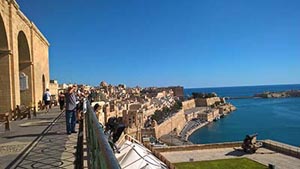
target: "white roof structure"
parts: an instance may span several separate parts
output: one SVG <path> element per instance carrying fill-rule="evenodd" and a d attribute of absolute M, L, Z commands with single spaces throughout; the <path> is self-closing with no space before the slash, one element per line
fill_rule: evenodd
<path fill-rule="evenodd" d="M 145 147 L 141 144 L 136 142 L 133 142 L 126 140 L 121 146 L 119 150 L 121 152 L 115 154 L 118 161 L 122 169 L 166 169 L 168 168 L 166 164 L 165 164 L 153 155 L 152 152 Z"/>

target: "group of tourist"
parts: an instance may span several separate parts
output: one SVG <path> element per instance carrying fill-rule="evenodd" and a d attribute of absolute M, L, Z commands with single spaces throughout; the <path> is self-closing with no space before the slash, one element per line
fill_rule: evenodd
<path fill-rule="evenodd" d="M 84 105 L 84 101 L 86 98 L 90 98 L 90 94 L 91 95 L 89 91 L 84 91 L 84 89 L 82 88 L 78 89 L 77 85 L 73 85 L 68 87 L 66 93 L 60 92 L 58 96 L 58 100 L 60 107 L 61 112 L 65 109 L 66 124 L 66 128 L 67 134 L 76 133 L 78 132 L 75 130 L 76 124 L 82 117 L 82 112 Z M 51 99 L 51 95 L 48 89 L 47 88 L 44 94 L 43 100 L 45 104 L 46 110 L 46 112 L 48 112 Z"/>
<path fill-rule="evenodd" d="M 59 100 L 62 105 L 60 105 L 60 108 L 63 109 L 63 99 L 65 100 L 66 104 L 65 108 L 66 118 L 66 126 L 67 134 L 76 133 L 77 133 L 75 130 L 76 122 L 77 120 L 77 122 L 82 119 L 82 112 L 84 108 L 84 100 L 89 96 L 89 92 L 84 90 L 83 88 L 78 89 L 77 85 L 74 85 L 70 87 L 69 86 L 67 91 L 64 96 L 61 92 L 59 99 Z"/>

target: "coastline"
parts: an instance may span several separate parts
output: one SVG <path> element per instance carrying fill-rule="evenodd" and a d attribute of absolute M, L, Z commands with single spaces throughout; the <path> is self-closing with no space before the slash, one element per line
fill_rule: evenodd
<path fill-rule="evenodd" d="M 187 132 L 185 138 L 182 138 L 172 133 L 165 135 L 160 138 L 160 142 L 161 141 L 169 145 L 174 146 L 188 145 L 192 145 L 195 143 L 192 143 L 192 142 L 188 140 L 189 136 L 193 134 L 194 132 L 203 127 L 209 124 L 211 122 L 205 122 L 192 129 Z"/>
<path fill-rule="evenodd" d="M 166 133 L 158 138 L 160 139 L 159 140 L 169 145 L 176 146 L 183 145 L 187 145 L 195 144 L 190 141 L 189 142 L 189 137 L 196 131 L 205 126 L 215 121 L 216 121 L 225 116 L 236 110 L 235 106 L 229 103 L 224 103 L 226 104 L 218 105 L 219 106 L 213 108 L 210 106 L 200 107 L 196 107 L 192 106 L 192 108 L 188 107 L 190 109 L 182 109 L 181 116 L 177 114 L 179 116 L 177 117 L 174 116 L 175 119 L 172 119 L 179 123 L 178 120 L 182 122 L 182 117 L 184 117 L 186 121 L 182 123 L 184 127 L 181 129 L 179 133 L 173 131 Z M 162 130 L 167 127 L 163 126 Z M 174 124 L 172 128 L 175 128 Z M 194 100 L 188 100 L 190 101 L 188 102 L 192 101 Z M 165 123 L 168 124 L 169 122 Z"/>
<path fill-rule="evenodd" d="M 265 124 L 266 119 L 269 119 L 270 115 L 271 114 L 267 112 L 273 112 L 280 115 L 288 121 L 291 121 L 291 116 L 289 112 L 294 110 L 287 109 L 283 109 L 287 111 L 281 113 L 273 109 L 276 104 L 276 108 L 287 108 L 291 106 L 295 108 L 299 107 L 295 105 L 300 101 L 295 97 L 284 97 L 284 100 L 279 99 L 274 102 L 272 97 L 270 101 L 262 98 L 258 99 L 255 99 L 259 97 L 254 97 L 251 99 L 238 99 L 227 103 L 234 105 L 234 106 L 228 106 L 228 110 L 232 110 L 226 114 L 226 115 L 235 110 L 235 106 L 238 106 L 242 109 L 238 110 L 247 113 L 239 113 L 232 118 L 229 119 L 229 122 L 233 120 L 238 121 L 239 125 L 243 126 L 249 122 L 249 121 L 253 121 L 253 117 L 263 117 L 258 120 L 258 124 Z M 169 136 L 169 141 L 163 141 L 167 144 L 178 145 L 186 145 L 188 141 L 190 145 L 191 144 L 198 144 L 198 141 L 194 141 L 194 135 L 199 132 L 198 128 L 199 129 L 203 130 L 204 135 L 208 135 L 207 134 L 206 126 L 204 129 L 200 129 L 210 123 L 202 123 L 197 126 L 195 124 L 194 128 L 190 128 L 190 130 L 185 130 L 182 135 L 183 126 L 186 126 L 180 123 L 181 129 L 177 131 L 177 135 L 172 134 L 172 136 Z M 222 95 L 226 95 L 236 97 L 238 98 L 237 91 L 243 95 L 250 95 L 254 96 L 255 93 L 263 93 L 262 91 L 279 91 L 300 90 L 289 86 L 280 86 L 275 88 L 261 88 L 257 89 L 252 87 L 248 88 L 241 89 L 239 88 L 232 91 L 224 91 L 220 90 L 220 92 L 223 92 Z M 233 128 L 228 126 L 226 121 L 224 128 L 222 128 L 225 132 L 220 134 L 215 137 L 213 142 L 221 142 L 223 137 L 227 140 L 234 140 L 235 136 L 230 133 L 230 128 Z M 288 139 L 281 138 L 282 134 L 278 134 L 271 138 L 269 135 L 259 128 L 255 127 L 255 132 L 259 134 L 262 139 L 272 138 L 284 142 Z M 202 111 L 197 109 L 189 112 L 193 113 L 186 114 L 190 117 L 186 118 L 186 119 L 190 120 L 196 116 L 191 114 L 198 114 L 197 110 L 201 112 Z M 294 145 L 298 145 L 296 139 L 293 139 L 286 135 L 289 139 L 293 140 L 285 143 Z M 246 134 L 252 133 L 253 131 L 247 132 L 240 130 L 242 131 L 237 131 L 240 137 Z M 268 126 L 275 127 L 285 122 L 278 120 L 276 124 L 268 124 Z M 184 110 L 188 110 L 198 106 L 194 105 L 184 104 L 188 107 Z M 208 137 L 204 136 L 200 136 L 203 143 L 206 143 Z M 221 127 L 217 124 L 211 124 L 212 126 L 218 128 L 219 131 Z M 261 114 L 260 108 L 262 108 L 269 110 Z M 178 122 L 177 120 L 175 124 L 173 120 L 173 129 Z M 227 111 L 220 111 L 220 115 L 221 115 Z M 289 134 L 297 131 L 289 130 Z M 190 91 L 191 92 L 200 92 L 200 90 Z M 173 140 L 178 140 L 176 142 Z M 284 128 L 281 130 L 284 131 Z M 190 126 L 192 126 L 192 122 Z M 222 118 L 223 116 L 219 117 Z M 240 119 L 242 122 L 241 124 Z M 188 121 L 185 122 L 188 123 Z"/>
<path fill-rule="evenodd" d="M 196 127 L 192 129 L 186 133 L 186 138 L 185 136 L 184 140 L 188 140 L 191 135 L 196 131 L 201 128 L 209 124 L 211 122 L 205 122 Z"/>

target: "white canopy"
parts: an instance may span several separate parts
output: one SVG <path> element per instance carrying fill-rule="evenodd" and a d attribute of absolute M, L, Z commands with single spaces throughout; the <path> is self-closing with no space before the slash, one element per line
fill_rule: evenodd
<path fill-rule="evenodd" d="M 167 169 L 168 167 L 161 161 L 152 154 L 153 153 L 141 144 L 135 142 L 131 142 L 127 140 L 121 145 L 121 146 L 119 150 L 121 152 L 116 154 L 115 153 L 116 157 L 117 158 L 122 169 Z"/>

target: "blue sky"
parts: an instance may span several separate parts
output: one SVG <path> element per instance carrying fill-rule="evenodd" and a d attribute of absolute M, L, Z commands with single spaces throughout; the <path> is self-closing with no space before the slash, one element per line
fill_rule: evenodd
<path fill-rule="evenodd" d="M 50 73 L 51 79 L 56 79 L 61 83 L 76 82 L 97 85 L 103 80 L 113 84 L 125 83 L 130 86 L 158 86 L 181 85 L 188 87 L 203 87 L 284 84 L 300 84 L 300 0 L 173 0 L 52 0 L 18 0 L 21 10 L 35 23 L 50 42 Z"/>

